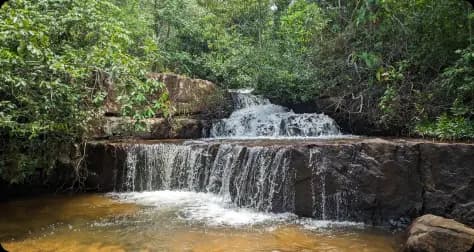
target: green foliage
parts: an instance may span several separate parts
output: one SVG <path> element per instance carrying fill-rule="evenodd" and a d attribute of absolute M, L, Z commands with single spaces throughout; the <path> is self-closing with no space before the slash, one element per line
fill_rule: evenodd
<path fill-rule="evenodd" d="M 177 1 L 158 1 L 153 13 L 157 22 L 159 42 L 162 46 L 163 60 L 159 63 L 161 70 L 172 71 L 211 80 L 226 88 L 253 87 L 261 94 L 283 104 L 317 104 L 321 98 L 330 98 L 333 104 L 326 104 L 348 121 L 354 119 L 370 122 L 379 131 L 388 134 L 413 134 L 417 123 L 428 120 L 433 121 L 444 113 L 472 120 L 472 114 L 472 74 L 470 64 L 465 58 L 470 54 L 464 49 L 472 43 L 472 9 L 466 1 L 405 1 L 383 0 L 342 1 L 328 0 L 324 1 L 286 0 L 271 1 L 241 0 L 222 1 L 212 0 L 181 0 Z M 454 51 L 458 49 L 464 56 L 462 61 Z"/>
<path fill-rule="evenodd" d="M 460 57 L 453 65 L 445 69 L 441 76 L 440 84 L 445 95 L 451 99 L 448 100 L 455 100 L 452 102 L 451 111 L 452 115 L 470 118 L 474 117 L 474 44 L 471 44 L 469 47 L 463 50 L 457 50 L 456 52 Z"/>
<path fill-rule="evenodd" d="M 417 124 L 416 129 L 417 133 L 423 136 L 433 137 L 442 139 L 446 140 L 463 139 L 474 139 L 474 121 L 461 117 L 450 117 L 443 113 L 435 122 L 428 122 Z"/>
<path fill-rule="evenodd" d="M 296 50 L 300 49 L 302 54 L 311 47 L 311 45 L 317 41 L 317 35 L 320 35 L 322 30 L 326 25 L 327 20 L 319 7 L 314 3 L 309 3 L 303 0 L 298 0 L 293 2 L 293 3 L 280 18 L 280 27 L 278 27 L 279 33 L 282 39 L 281 43 L 289 44 L 299 48 L 295 48 Z"/>
<path fill-rule="evenodd" d="M 451 65 L 445 69 L 437 80 L 433 81 L 432 85 L 436 87 L 436 91 L 433 98 L 437 102 L 430 102 L 435 105 L 430 114 L 444 113 L 434 121 L 430 121 L 418 124 L 416 130 L 419 134 L 436 137 L 444 139 L 448 139 L 465 138 L 465 139 L 474 138 L 474 45 L 470 45 L 465 49 L 456 51 L 460 58 Z"/>
<path fill-rule="evenodd" d="M 125 114 L 134 116 L 138 119 L 152 116 L 159 108 L 164 99 L 142 99 L 151 93 L 160 89 L 161 85 L 146 80 L 145 76 L 158 51 L 152 37 L 153 32 L 147 31 L 148 20 L 141 19 L 137 6 L 132 10 L 128 1 L 126 10 L 112 1 L 99 1 L 95 0 L 75 1 L 57 0 L 37 1 L 11 0 L 0 9 L 0 62 L 2 69 L 0 76 L 0 135 L 3 141 L 0 153 L 0 178 L 14 183 L 21 182 L 38 169 L 49 170 L 55 166 L 58 153 L 64 150 L 65 145 L 81 142 L 87 137 L 92 125 L 103 112 L 101 108 L 106 97 L 105 85 L 113 86 L 121 96 Z"/>

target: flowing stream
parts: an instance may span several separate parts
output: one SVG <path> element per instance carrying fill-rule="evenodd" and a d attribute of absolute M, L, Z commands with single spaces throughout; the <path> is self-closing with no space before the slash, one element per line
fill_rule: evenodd
<path fill-rule="evenodd" d="M 125 144 L 125 160 L 115 178 L 115 192 L 104 195 L 93 195 L 58 196 L 0 203 L 0 241 L 9 251 L 343 251 L 398 251 L 399 239 L 388 231 L 345 220 L 344 197 L 327 197 L 324 190 L 302 201 L 310 202 L 319 197 L 323 202 L 316 202 L 314 218 L 304 218 L 296 215 L 301 201 L 296 198 L 296 178 L 301 169 L 316 171 L 321 168 L 316 166 L 312 149 L 306 161 L 296 153 L 292 143 L 310 138 L 322 139 L 343 137 L 335 121 L 324 114 L 297 114 L 284 107 L 272 104 L 268 100 L 251 94 L 250 90 L 232 91 L 235 109 L 230 117 L 214 123 L 209 139 L 179 142 L 173 141 L 147 141 Z M 274 145 L 275 141 L 282 141 L 286 144 Z"/>

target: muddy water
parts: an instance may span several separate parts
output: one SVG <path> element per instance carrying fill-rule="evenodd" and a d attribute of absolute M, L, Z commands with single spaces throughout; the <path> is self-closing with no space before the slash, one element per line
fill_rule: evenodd
<path fill-rule="evenodd" d="M 200 193 L 162 191 L 162 192 L 129 193 L 101 195 L 52 196 L 27 200 L 19 200 L 0 204 L 0 242 L 9 251 L 207 251 L 366 251 L 398 251 L 399 245 L 398 236 L 385 231 L 367 227 L 357 223 L 340 223 L 298 218 L 290 214 L 269 214 L 256 212 L 252 210 L 235 208 L 222 199 L 212 195 Z"/>

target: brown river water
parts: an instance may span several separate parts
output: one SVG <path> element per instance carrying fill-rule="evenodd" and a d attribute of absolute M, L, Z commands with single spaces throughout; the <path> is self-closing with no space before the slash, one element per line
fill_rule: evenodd
<path fill-rule="evenodd" d="M 267 251 L 271 252 L 284 251 L 330 251 L 353 252 L 398 251 L 400 247 L 400 235 L 355 223 L 339 223 L 300 218 L 287 214 L 273 214 L 259 213 L 252 210 L 234 208 L 223 203 L 214 196 L 201 193 L 177 192 L 159 192 L 112 194 L 103 195 L 95 194 L 38 197 L 33 199 L 23 199 L 0 203 L 0 243 L 9 251 L 200 251 Z"/>

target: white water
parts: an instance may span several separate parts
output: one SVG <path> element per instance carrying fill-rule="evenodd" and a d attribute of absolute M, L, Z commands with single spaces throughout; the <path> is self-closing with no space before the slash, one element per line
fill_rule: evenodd
<path fill-rule="evenodd" d="M 294 186 L 291 178 L 294 172 L 289 163 L 290 150 L 283 147 L 248 147 L 226 144 L 210 144 L 195 142 L 196 143 L 178 144 L 163 143 L 151 144 L 135 144 L 127 150 L 126 168 L 123 175 L 125 179 L 123 185 L 117 189 L 126 191 L 179 190 L 214 193 L 239 205 L 265 211 L 281 212 L 294 210 Z"/>
<path fill-rule="evenodd" d="M 314 113 L 309 113 L 297 114 L 285 107 L 273 104 L 267 99 L 251 94 L 252 89 L 245 89 L 243 90 L 231 90 L 234 106 L 236 110 L 231 114 L 229 118 L 223 119 L 213 124 L 210 133 L 210 138 L 252 138 L 256 137 L 277 138 L 318 137 L 323 137 L 342 136 L 339 128 L 335 121 L 327 115 Z"/>
<path fill-rule="evenodd" d="M 259 212 L 253 209 L 236 207 L 231 201 L 212 193 L 202 193 L 183 191 L 166 191 L 139 192 L 119 193 L 110 193 L 109 196 L 117 199 L 122 202 L 133 203 L 145 206 L 153 207 L 157 210 L 170 209 L 176 209 L 176 216 L 190 223 L 198 222 L 208 226 L 228 226 L 237 227 L 257 225 L 264 225 L 293 224 L 300 225 L 307 229 L 318 229 L 344 226 L 363 227 L 363 223 L 330 221 L 324 220 L 317 220 L 306 218 L 299 218 L 295 215 L 290 213 L 277 213 Z"/>
<path fill-rule="evenodd" d="M 203 222 L 207 225 L 228 225 L 232 226 L 251 225 L 272 222 L 292 222 L 310 229 L 315 228 L 342 225 L 355 225 L 349 222 L 333 222 L 326 219 L 339 220 L 343 210 L 340 197 L 335 199 L 328 198 L 325 192 L 325 181 L 321 187 L 321 201 L 312 206 L 322 213 L 313 215 L 318 216 L 323 220 L 301 219 L 292 214 L 295 210 L 295 168 L 291 161 L 292 149 L 284 146 L 248 146 L 214 142 L 212 140 L 217 138 L 248 139 L 297 139 L 301 141 L 307 138 L 342 138 L 348 135 L 342 135 L 335 121 L 326 115 L 313 113 L 297 114 L 287 108 L 273 104 L 267 99 L 251 94 L 251 89 L 231 91 L 235 110 L 230 117 L 214 123 L 211 129 L 211 141 L 189 141 L 181 144 L 170 143 L 136 144 L 127 149 L 126 169 L 122 175 L 122 184 L 116 189 L 128 192 L 112 195 L 124 201 L 160 208 L 179 207 L 180 217 L 186 220 Z M 312 152 L 309 161 L 310 169 L 315 170 Z M 335 210 L 335 216 L 327 214 Z M 312 201 L 316 201 L 314 191 Z M 337 204 L 332 206 L 333 200 Z"/>

